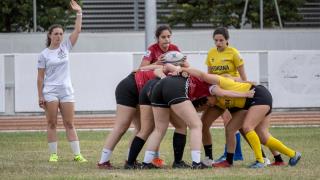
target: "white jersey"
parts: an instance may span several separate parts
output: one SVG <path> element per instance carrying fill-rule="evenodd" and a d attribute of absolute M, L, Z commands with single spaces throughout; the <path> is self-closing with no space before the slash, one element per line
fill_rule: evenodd
<path fill-rule="evenodd" d="M 72 44 L 69 38 L 68 39 L 60 44 L 59 48 L 52 50 L 48 48 L 44 49 L 40 54 L 38 60 L 38 68 L 44 68 L 45 70 L 44 87 L 43 92 L 48 92 L 54 89 L 64 89 L 68 91 L 69 93 L 73 93 L 73 89 L 71 81 L 69 63 L 69 52 L 72 48 Z"/>

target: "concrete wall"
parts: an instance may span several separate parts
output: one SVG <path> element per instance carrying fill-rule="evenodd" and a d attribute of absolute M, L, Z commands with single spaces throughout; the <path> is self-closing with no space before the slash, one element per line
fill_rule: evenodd
<path fill-rule="evenodd" d="M 231 45 L 241 50 L 249 51 L 254 50 L 320 50 L 320 29 L 300 29 L 298 30 L 230 30 L 230 41 Z M 143 52 L 145 40 L 144 32 L 121 32 L 117 33 L 82 33 L 73 52 Z M 0 53 L 38 53 L 45 48 L 45 43 L 46 33 L 14 33 L 6 34 L 2 33 L 0 36 Z M 212 37 L 213 30 L 199 30 L 185 31 L 177 30 L 173 32 L 173 42 L 179 46 L 182 51 L 206 51 L 211 48 L 214 44 Z M 69 36 L 67 33 L 65 37 Z"/>

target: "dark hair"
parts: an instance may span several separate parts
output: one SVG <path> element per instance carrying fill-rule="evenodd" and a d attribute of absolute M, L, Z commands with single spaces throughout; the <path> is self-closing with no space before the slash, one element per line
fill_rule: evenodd
<path fill-rule="evenodd" d="M 158 26 L 155 32 L 155 37 L 158 39 L 161 33 L 165 30 L 168 30 L 172 35 L 172 31 L 171 28 L 167 25 L 162 25 Z"/>
<path fill-rule="evenodd" d="M 213 37 L 218 34 L 223 35 L 226 40 L 229 40 L 229 33 L 227 28 L 223 27 L 220 27 L 216 29 L 213 34 Z"/>
<path fill-rule="evenodd" d="M 62 25 L 58 24 L 53 24 L 55 25 L 51 25 L 48 29 L 47 38 L 46 43 L 46 47 L 49 47 L 51 43 L 51 40 L 49 36 L 55 28 L 61 28 L 63 31 L 64 33 L 64 27 L 63 29 Z"/>

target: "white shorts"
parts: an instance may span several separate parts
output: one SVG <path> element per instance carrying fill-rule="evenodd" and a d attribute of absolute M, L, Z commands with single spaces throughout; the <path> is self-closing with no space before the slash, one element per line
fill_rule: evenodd
<path fill-rule="evenodd" d="M 46 102 L 58 101 L 61 102 L 75 102 L 74 96 L 73 89 L 72 87 L 62 87 L 52 86 L 48 86 L 43 89 L 43 95 Z"/>

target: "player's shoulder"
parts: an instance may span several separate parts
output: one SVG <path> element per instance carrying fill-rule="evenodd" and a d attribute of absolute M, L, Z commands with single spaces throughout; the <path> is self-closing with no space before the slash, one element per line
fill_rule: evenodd
<path fill-rule="evenodd" d="M 173 44 L 170 43 L 169 48 L 169 49 L 174 50 L 180 51 L 179 50 L 179 49 L 177 45 Z"/>
<path fill-rule="evenodd" d="M 46 48 L 44 49 L 40 52 L 39 57 L 46 57 L 48 53 L 48 50 L 50 49 Z"/>
<path fill-rule="evenodd" d="M 229 46 L 225 49 L 228 51 L 233 53 L 238 54 L 239 52 L 235 47 Z"/>
<path fill-rule="evenodd" d="M 158 44 L 159 43 L 155 43 L 151 45 L 148 47 L 148 50 L 154 50 L 160 48 Z"/>

